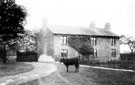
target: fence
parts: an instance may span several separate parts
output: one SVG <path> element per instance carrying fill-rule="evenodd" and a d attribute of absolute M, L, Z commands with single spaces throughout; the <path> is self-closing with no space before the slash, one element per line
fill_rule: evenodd
<path fill-rule="evenodd" d="M 82 64 L 95 66 L 99 66 L 111 68 L 126 69 L 130 69 L 135 70 L 135 54 L 121 54 L 119 59 L 114 58 L 112 59 L 107 58 L 109 57 L 97 58 L 92 58 L 88 60 L 84 59 L 85 60 L 81 59 L 80 60 L 81 65 Z M 101 61 L 101 60 L 105 60 L 106 61 Z"/>
<path fill-rule="evenodd" d="M 25 62 L 29 62 L 38 61 L 38 58 L 37 53 L 33 52 L 17 52 L 17 61 Z"/>

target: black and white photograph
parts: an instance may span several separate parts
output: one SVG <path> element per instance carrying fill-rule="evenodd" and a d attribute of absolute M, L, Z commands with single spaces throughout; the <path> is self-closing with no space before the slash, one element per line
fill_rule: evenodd
<path fill-rule="evenodd" d="M 135 0 L 0 0 L 0 85 L 135 85 L 135 21 Z"/>

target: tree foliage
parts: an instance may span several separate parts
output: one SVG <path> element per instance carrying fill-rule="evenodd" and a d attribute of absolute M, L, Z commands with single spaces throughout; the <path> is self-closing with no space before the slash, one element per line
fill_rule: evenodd
<path fill-rule="evenodd" d="M 24 31 L 24 27 L 23 27 L 26 15 L 26 11 L 23 7 L 16 4 L 15 1 L 16 0 L 4 0 L 0 1 L 0 33 L 2 40 L 3 41 L 7 41 L 13 39 L 20 36 L 18 36 L 19 33 L 23 33 Z"/>
<path fill-rule="evenodd" d="M 17 44 L 18 46 L 18 51 L 23 51 L 27 52 L 32 51 L 36 51 L 37 47 L 36 43 L 37 45 L 36 41 L 38 34 L 38 32 L 31 31 L 27 30 L 26 32 L 25 30 L 25 36 L 23 38 L 19 39 Z"/>
<path fill-rule="evenodd" d="M 69 36 L 68 39 L 68 45 L 78 51 L 79 47 L 81 44 L 81 42 L 79 38 L 81 37 L 77 36 Z"/>
<path fill-rule="evenodd" d="M 85 56 L 90 55 L 92 55 L 94 52 L 94 48 L 90 45 L 86 44 L 88 43 L 83 43 L 85 44 L 80 45 L 78 52 Z"/>
<path fill-rule="evenodd" d="M 130 37 L 123 35 L 121 35 L 120 38 L 120 44 L 127 44 L 129 47 L 131 51 L 132 54 L 135 50 L 135 38 L 134 37 Z"/>
<path fill-rule="evenodd" d="M 94 54 L 94 49 L 90 43 L 87 36 L 69 36 L 68 39 L 68 45 L 73 48 L 81 54 L 85 56 L 86 56 Z"/>
<path fill-rule="evenodd" d="M 20 35 L 18 34 L 23 34 L 24 32 L 24 22 L 27 14 L 25 9 L 23 8 L 25 7 L 20 6 L 15 3 L 15 0 L 1 0 L 0 3 L 0 40 L 4 47 L 4 51 L 6 52 L 6 45 L 13 45 L 12 47 L 16 45 L 14 45 L 17 38 L 20 38 Z M 5 52 L 3 58 L 5 64 L 6 61 L 6 54 Z"/>

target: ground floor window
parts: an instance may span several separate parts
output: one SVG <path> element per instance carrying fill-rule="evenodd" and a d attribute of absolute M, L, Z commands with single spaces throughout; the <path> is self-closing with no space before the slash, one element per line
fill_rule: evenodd
<path fill-rule="evenodd" d="M 68 50 L 66 49 L 61 49 L 61 57 L 68 57 Z"/>
<path fill-rule="evenodd" d="M 112 57 L 116 57 L 116 49 L 112 49 L 112 55 L 111 53 Z"/>
<path fill-rule="evenodd" d="M 94 49 L 94 57 L 97 57 L 97 49 Z"/>

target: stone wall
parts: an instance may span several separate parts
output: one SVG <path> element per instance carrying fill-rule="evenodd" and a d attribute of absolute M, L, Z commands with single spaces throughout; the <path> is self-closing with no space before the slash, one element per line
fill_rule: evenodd
<path fill-rule="evenodd" d="M 67 49 L 68 51 L 68 57 L 75 57 L 76 56 L 76 52 L 75 49 L 72 48 L 67 45 L 62 45 L 61 40 L 61 35 L 54 35 L 54 55 L 62 56 L 61 55 L 61 49 Z"/>
<path fill-rule="evenodd" d="M 111 44 L 111 37 L 97 37 L 97 45 L 93 46 L 95 50 L 96 48 L 97 50 L 97 56 L 100 61 L 105 61 L 106 57 L 108 57 L 109 61 L 111 58 L 111 60 L 115 58 L 115 59 L 119 59 L 120 55 L 120 47 L 119 38 L 114 38 L 116 39 L 116 43 L 113 47 Z M 67 45 L 62 45 L 61 42 L 61 36 L 63 35 L 54 35 L 54 55 L 56 55 L 60 56 L 61 54 L 61 49 L 67 49 L 68 51 L 68 57 L 72 57 L 76 56 L 76 52 L 75 49 L 72 48 Z M 112 57 L 111 53 L 112 54 L 111 48 L 112 49 L 116 49 L 116 57 Z"/>
<path fill-rule="evenodd" d="M 54 52 L 54 46 L 53 39 L 54 41 L 53 36 L 53 35 L 51 31 L 47 28 L 42 28 L 40 31 L 40 32 L 37 39 L 37 45 L 38 49 L 37 47 L 38 55 L 39 56 L 43 54 L 46 54 L 48 56 L 53 56 Z"/>
<path fill-rule="evenodd" d="M 120 57 L 120 47 L 119 38 L 116 38 L 116 43 L 113 47 L 111 44 L 111 38 L 103 37 L 98 37 L 97 40 L 97 45 L 92 47 L 94 47 L 94 49 L 97 49 L 97 56 L 100 60 L 104 61 L 105 58 L 108 57 L 108 59 L 114 59 L 115 58 L 115 59 Z M 112 57 L 111 53 L 112 55 L 112 49 L 116 49 L 116 56 L 117 57 Z"/>

